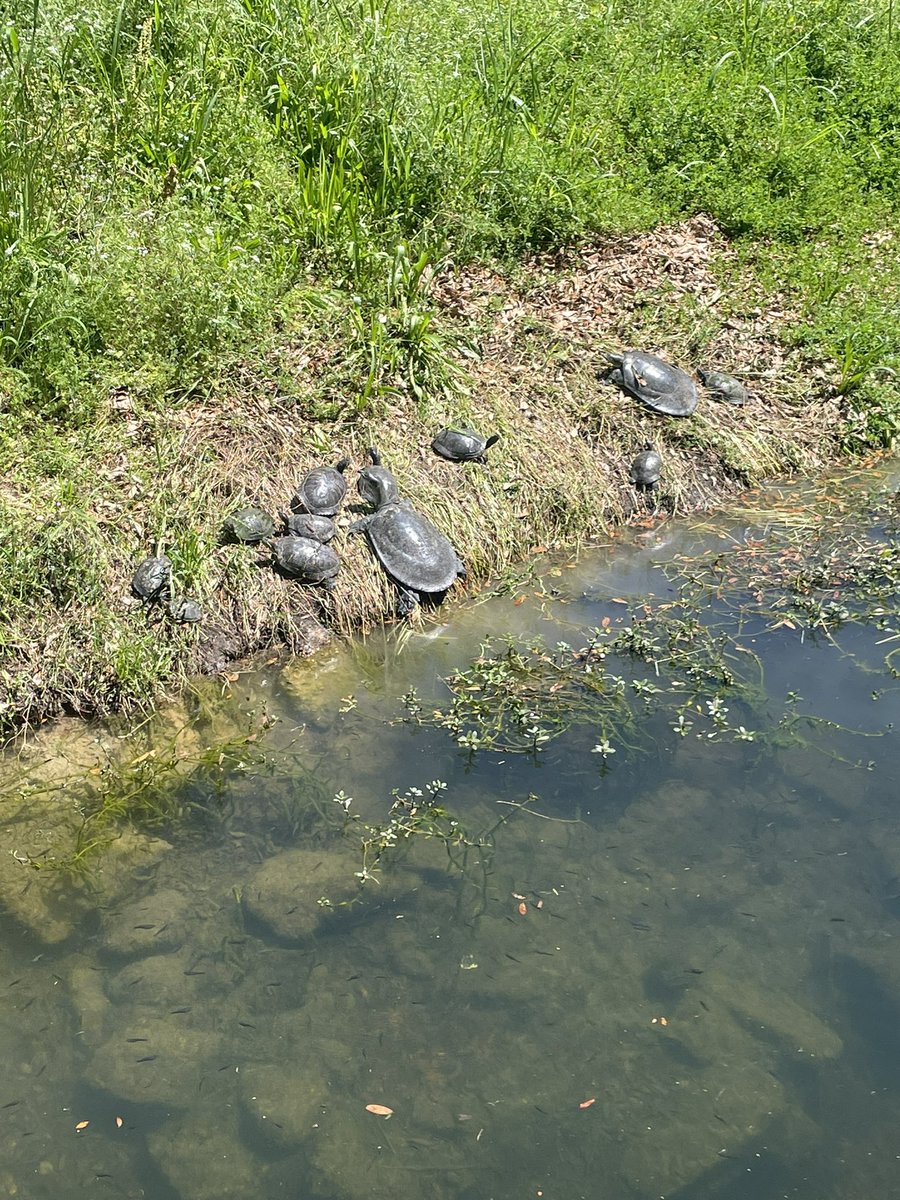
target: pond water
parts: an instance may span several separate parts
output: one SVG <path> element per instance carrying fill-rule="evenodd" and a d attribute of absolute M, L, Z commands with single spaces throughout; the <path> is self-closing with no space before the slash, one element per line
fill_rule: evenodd
<path fill-rule="evenodd" d="M 894 534 L 869 497 L 897 489 L 897 464 L 869 474 L 751 495 L 731 512 L 702 522 L 652 522 L 570 562 L 548 560 L 413 631 L 393 629 L 304 663 L 270 664 L 198 691 L 142 728 L 52 730 L 7 759 L 0 929 L 0 1195 L 55 1200 L 83 1197 L 506 1200 L 512 1198 L 651 1200 L 868 1200 L 900 1190 L 900 840 L 897 658 L 896 597 L 878 597 L 874 555 Z M 149 831 L 129 831 L 75 873 L 38 869 L 98 792 L 158 790 L 162 778 L 183 815 Z"/>

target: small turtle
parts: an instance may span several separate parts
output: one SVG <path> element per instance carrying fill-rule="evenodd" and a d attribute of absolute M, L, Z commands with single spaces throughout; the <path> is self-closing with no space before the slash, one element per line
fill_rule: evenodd
<path fill-rule="evenodd" d="M 386 480 L 377 478 L 371 481 L 371 497 L 376 506 L 376 513 L 354 523 L 350 528 L 349 533 L 365 531 L 370 545 L 382 567 L 398 588 L 398 616 L 408 615 L 423 597 L 430 597 L 439 602 L 458 577 L 465 577 L 467 571 L 448 539 L 427 519 L 412 508 L 408 501 L 398 499 L 393 477 Z"/>
<path fill-rule="evenodd" d="M 275 521 L 264 511 L 255 507 L 248 507 L 237 511 L 226 519 L 223 524 L 223 531 L 227 537 L 244 543 L 255 544 L 260 542 L 271 536 L 275 528 Z"/>
<path fill-rule="evenodd" d="M 332 517 L 337 513 L 347 492 L 347 483 L 344 477 L 344 473 L 351 460 L 343 457 L 334 467 L 317 467 L 310 470 L 303 478 L 297 488 L 292 505 L 295 511 Z"/>
<path fill-rule="evenodd" d="M 744 406 L 748 399 L 748 391 L 740 381 L 725 373 L 717 371 L 708 371 L 698 368 L 696 373 L 704 387 L 716 398 L 735 406 Z"/>
<path fill-rule="evenodd" d="M 184 624 L 201 622 L 204 614 L 199 603 L 192 599 L 183 597 L 178 599 L 174 599 L 169 602 L 167 609 L 170 616 L 175 622 Z"/>
<path fill-rule="evenodd" d="M 610 380 L 626 392 L 661 414 L 675 416 L 688 416 L 695 410 L 698 400 L 697 390 L 693 380 L 686 372 L 651 353 L 642 351 L 628 351 L 623 354 L 606 353 L 612 365 L 607 375 Z"/>
<path fill-rule="evenodd" d="M 395 477 L 383 464 L 378 450 L 374 447 L 369 447 L 367 452 L 373 466 L 363 468 L 358 475 L 357 487 L 360 495 L 365 502 L 377 508 L 380 504 L 399 500 L 399 490 Z"/>
<path fill-rule="evenodd" d="M 161 555 L 156 557 L 149 557 L 140 564 L 134 574 L 131 583 L 132 592 L 145 603 L 162 602 L 168 597 L 172 563 L 167 556 Z"/>
<path fill-rule="evenodd" d="M 307 513 L 288 514 L 284 513 L 282 517 L 286 528 L 290 534 L 324 543 L 330 542 L 336 533 L 335 523 L 330 517 Z"/>
<path fill-rule="evenodd" d="M 647 440 L 643 451 L 636 456 L 631 465 L 630 472 L 630 482 L 638 488 L 652 490 L 659 481 L 663 465 L 661 456 L 656 450 L 653 443 Z"/>
<path fill-rule="evenodd" d="M 486 465 L 486 450 L 500 440 L 500 434 L 494 434 L 486 439 L 473 430 L 467 428 L 458 430 L 444 427 L 431 443 L 432 450 L 441 457 L 454 462 L 470 461 Z"/>
<path fill-rule="evenodd" d="M 275 567 L 281 574 L 308 584 L 319 585 L 330 591 L 334 587 L 341 560 L 332 548 L 318 541 L 304 537 L 291 535 L 275 539 L 272 544 Z"/>

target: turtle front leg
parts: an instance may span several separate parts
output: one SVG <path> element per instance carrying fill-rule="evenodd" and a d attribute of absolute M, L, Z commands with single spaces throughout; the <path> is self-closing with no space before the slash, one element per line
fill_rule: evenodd
<path fill-rule="evenodd" d="M 418 593 L 406 587 L 402 587 L 397 585 L 398 596 L 396 610 L 397 616 L 402 617 L 407 617 L 412 613 L 419 602 L 419 597 Z"/>
<path fill-rule="evenodd" d="M 368 515 L 356 521 L 347 528 L 347 535 L 357 534 L 365 531 L 372 519 L 372 515 Z"/>

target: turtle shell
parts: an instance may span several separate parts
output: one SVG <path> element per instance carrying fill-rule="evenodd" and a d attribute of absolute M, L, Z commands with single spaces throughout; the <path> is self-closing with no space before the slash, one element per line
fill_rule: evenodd
<path fill-rule="evenodd" d="M 336 533 L 334 521 L 329 517 L 316 514 L 302 513 L 288 515 L 284 517 L 285 525 L 290 534 L 323 543 L 330 542 Z"/>
<path fill-rule="evenodd" d="M 255 507 L 248 507 L 237 511 L 226 519 L 224 526 L 225 533 L 244 543 L 255 544 L 272 535 L 275 528 L 275 524 L 272 518 L 264 511 Z"/>
<path fill-rule="evenodd" d="M 184 597 L 169 602 L 168 609 L 169 614 L 175 622 L 183 624 L 200 622 L 203 617 L 203 612 L 199 603 L 192 599 Z"/>
<path fill-rule="evenodd" d="M 132 578 L 131 587 L 134 594 L 143 600 L 157 600 L 164 599 L 168 593 L 172 564 L 170 559 L 164 555 L 148 558 L 139 565 Z"/>
<path fill-rule="evenodd" d="M 693 380 L 685 371 L 668 363 L 656 355 L 642 351 L 629 351 L 621 355 L 613 354 L 607 355 L 614 365 L 609 377 L 627 393 L 661 414 L 675 416 L 688 416 L 695 410 L 698 400 L 697 390 Z"/>
<path fill-rule="evenodd" d="M 337 513 L 345 497 L 348 486 L 343 474 L 350 462 L 349 458 L 343 458 L 333 467 L 315 467 L 307 473 L 298 486 L 294 497 L 295 507 L 301 511 L 316 515 L 333 516 Z"/>
<path fill-rule="evenodd" d="M 652 443 L 648 442 L 644 451 L 637 455 L 631 464 L 630 477 L 631 483 L 637 485 L 651 487 L 658 482 L 662 471 L 662 459 L 660 455 L 655 449 Z"/>
<path fill-rule="evenodd" d="M 499 440 L 499 435 L 495 434 L 486 439 L 470 428 L 458 429 L 445 428 L 438 433 L 431 444 L 432 450 L 440 456 L 448 460 L 457 462 L 468 461 L 486 462 L 485 451 Z"/>
<path fill-rule="evenodd" d="M 715 397 L 735 406 L 743 406 L 748 401 L 748 392 L 744 385 L 732 376 L 722 372 L 698 369 L 697 373 L 702 383 Z"/>
<path fill-rule="evenodd" d="M 379 451 L 374 447 L 369 447 L 367 453 L 372 465 L 364 468 L 358 473 L 357 490 L 364 501 L 377 509 L 381 505 L 399 501 L 399 489 L 395 478 L 391 471 L 384 466 Z"/>
<path fill-rule="evenodd" d="M 331 585 L 340 568 L 340 559 L 332 548 L 310 538 L 291 535 L 276 539 L 273 543 L 273 551 L 275 564 L 281 573 L 306 583 Z"/>
<path fill-rule="evenodd" d="M 397 503 L 390 503 L 380 508 L 368 521 L 366 532 L 373 550 L 386 572 L 400 585 L 419 593 L 441 593 L 449 588 L 464 569 L 451 543 L 431 522 L 410 507 Z"/>

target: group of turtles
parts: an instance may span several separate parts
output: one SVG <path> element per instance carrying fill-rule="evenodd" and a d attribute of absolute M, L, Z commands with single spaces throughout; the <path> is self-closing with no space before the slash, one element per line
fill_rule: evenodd
<path fill-rule="evenodd" d="M 395 477 L 383 463 L 376 447 L 367 449 L 369 464 L 359 471 L 357 486 L 361 498 L 374 511 L 349 526 L 348 534 L 365 533 L 373 554 L 398 591 L 397 614 L 406 616 L 421 599 L 439 602 L 457 578 L 466 576 L 465 567 L 449 540 L 401 494 Z M 276 537 L 276 521 L 259 507 L 242 508 L 227 518 L 222 529 L 225 540 L 266 547 L 270 550 L 272 567 L 284 577 L 332 590 L 340 568 L 340 558 L 330 544 L 336 533 L 335 519 L 346 497 L 348 458 L 343 458 L 334 465 L 313 467 L 299 482 L 288 512 L 281 514 L 282 529 Z M 608 354 L 607 379 L 654 411 L 671 416 L 689 416 L 699 402 L 696 385 L 688 373 L 647 351 Z M 171 595 L 172 563 L 164 554 L 144 560 L 133 575 L 132 590 L 143 603 L 163 606 L 175 622 L 201 621 L 203 612 L 196 600 Z M 485 463 L 488 449 L 500 439 L 498 433 L 486 438 L 471 429 L 444 429 L 432 440 L 432 451 L 448 461 Z M 631 464 L 630 481 L 638 488 L 651 491 L 659 481 L 664 463 L 650 440 Z M 742 406 L 748 398 L 742 383 L 723 373 L 697 371 L 702 384 L 724 402 Z"/>

